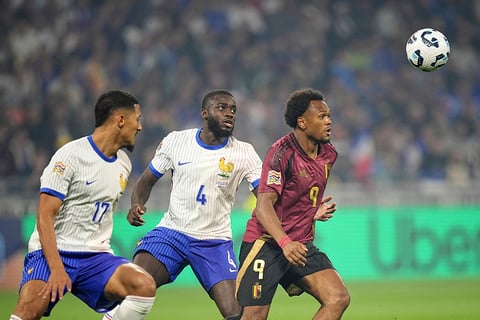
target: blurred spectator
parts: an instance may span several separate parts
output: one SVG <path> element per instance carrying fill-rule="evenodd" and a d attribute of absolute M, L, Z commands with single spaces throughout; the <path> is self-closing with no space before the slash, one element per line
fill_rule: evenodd
<path fill-rule="evenodd" d="M 93 121 L 86 109 L 98 93 L 117 86 L 135 93 L 143 103 L 144 132 L 132 157 L 134 168 L 143 168 L 151 157 L 150 150 L 166 132 L 195 125 L 200 107 L 194 103 L 208 90 L 220 87 L 235 91 L 243 110 L 239 116 L 236 135 L 253 143 L 260 154 L 289 129 L 282 125 L 285 94 L 301 87 L 313 87 L 324 92 L 330 102 L 336 125 L 332 138 L 341 153 L 333 179 L 338 183 L 358 183 L 367 188 L 379 182 L 408 182 L 426 179 L 467 186 L 480 177 L 480 111 L 479 34 L 476 29 L 480 22 L 480 6 L 478 1 L 381 1 L 377 0 L 307 1 L 248 0 L 244 1 L 140 0 L 97 1 L 93 0 L 45 1 L 6 0 L 0 15 L 0 40 L 4 45 L 0 58 L 0 107 L 7 119 L 0 129 L 0 144 L 4 147 L 0 167 L 0 179 L 19 175 L 28 176 L 61 144 L 91 131 Z M 450 61 L 444 68 L 433 73 L 422 73 L 409 66 L 404 53 L 406 39 L 415 31 L 426 26 L 437 28 L 446 34 L 452 46 Z M 24 184 L 26 191 L 35 191 L 33 182 Z"/>
<path fill-rule="evenodd" d="M 0 173 L 1 177 L 5 178 L 9 178 L 11 176 L 15 176 L 17 173 L 15 159 L 14 155 L 11 149 L 9 144 L 10 138 L 9 134 L 10 132 L 7 124 L 3 123 L 0 126 L 0 150 L 3 150 L 0 154 Z"/>

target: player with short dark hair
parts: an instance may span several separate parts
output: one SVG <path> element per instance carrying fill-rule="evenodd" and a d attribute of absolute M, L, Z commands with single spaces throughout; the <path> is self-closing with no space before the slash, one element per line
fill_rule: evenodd
<path fill-rule="evenodd" d="M 158 287 L 175 280 L 185 267 L 189 264 L 205 290 L 214 301 L 223 317 L 231 320 L 240 318 L 241 307 L 235 297 L 235 281 L 238 269 L 237 259 L 233 249 L 231 223 L 230 215 L 240 183 L 245 179 L 249 184 L 249 188 L 255 195 L 261 172 L 261 160 L 251 144 L 238 140 L 232 136 L 238 107 L 232 94 L 224 90 L 215 90 L 206 94 L 202 100 L 201 115 L 203 122 L 202 128 L 171 132 L 160 143 L 152 160 L 135 185 L 131 199 L 131 208 L 128 214 L 128 221 L 135 226 L 144 225 L 145 204 L 149 198 L 153 185 L 166 173 L 171 173 L 172 181 L 169 208 L 158 225 L 140 240 L 134 254 L 134 261 L 152 274 Z"/>
<path fill-rule="evenodd" d="M 237 280 L 237 296 L 243 309 L 242 320 L 266 319 L 278 284 L 282 285 L 289 295 L 298 295 L 305 291 L 322 304 L 312 319 L 340 319 L 350 300 L 348 292 L 341 278 L 325 253 L 319 251 L 313 243 L 315 231 L 315 221 L 329 221 L 337 207 L 330 196 L 323 198 L 330 170 L 337 157 L 336 148 L 330 143 L 331 127 L 332 123 L 330 109 L 320 92 L 310 89 L 302 89 L 292 93 L 286 102 L 285 121 L 294 130 L 276 141 L 268 151 L 264 160 L 256 207 L 247 225 L 241 248 L 240 257 L 241 266 Z"/>
<path fill-rule="evenodd" d="M 29 241 L 18 301 L 10 320 L 23 320 L 40 319 L 43 315 L 48 316 L 55 305 L 67 292 L 71 292 L 96 312 L 106 312 L 121 303 L 115 316 L 114 320 L 143 320 L 152 307 L 155 296 L 155 284 L 153 278 L 143 269 L 124 258 L 113 255 L 110 243 L 113 226 L 113 214 L 124 191 L 132 168 L 131 162 L 123 148 L 133 150 L 136 134 L 142 130 L 140 104 L 131 94 L 116 89 L 100 95 L 95 106 L 95 130 L 91 135 L 69 142 L 57 150 L 44 170 L 42 175 L 36 225 Z"/>

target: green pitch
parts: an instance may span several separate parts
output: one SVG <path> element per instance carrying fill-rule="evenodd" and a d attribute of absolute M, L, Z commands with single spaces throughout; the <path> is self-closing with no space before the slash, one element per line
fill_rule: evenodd
<path fill-rule="evenodd" d="M 346 282 L 352 298 L 351 305 L 342 319 L 346 320 L 449 320 L 453 319 L 464 320 L 480 320 L 480 278 L 454 280 L 406 282 L 402 281 L 382 282 Z M 222 319 L 213 302 L 201 288 L 182 288 L 174 284 L 159 289 L 154 307 L 147 319 L 203 319 L 208 320 Z M 273 303 L 269 318 L 273 320 L 310 319 L 317 308 L 317 304 L 310 296 L 304 295 L 292 298 L 287 297 L 283 290 L 279 289 Z M 55 320 L 70 320 L 101 319 L 101 315 L 92 311 L 71 295 L 67 295 L 55 308 L 48 319 Z M 0 319 L 7 319 L 16 301 L 16 293 L 0 291 Z"/>

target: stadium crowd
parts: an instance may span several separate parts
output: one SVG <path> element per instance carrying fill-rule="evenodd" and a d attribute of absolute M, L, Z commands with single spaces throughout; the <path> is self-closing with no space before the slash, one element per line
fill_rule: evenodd
<path fill-rule="evenodd" d="M 91 132 L 94 124 L 91 107 L 102 92 L 115 87 L 130 91 L 140 100 L 143 112 L 143 129 L 132 157 L 134 167 L 133 182 L 152 156 L 153 148 L 168 131 L 200 126 L 198 100 L 206 91 L 217 88 L 233 90 L 240 110 L 235 131 L 237 137 L 252 142 L 262 157 L 270 144 L 288 131 L 283 119 L 284 103 L 289 92 L 302 87 L 311 87 L 321 90 L 329 101 L 335 122 L 332 139 L 340 154 L 332 177 L 336 183 L 356 182 L 366 187 L 378 182 L 397 184 L 425 179 L 445 182 L 455 186 L 468 186 L 480 177 L 480 42 L 478 28 L 480 24 L 480 2 L 448 0 L 399 1 L 393 0 L 331 1 L 281 0 L 137 0 L 98 1 L 94 0 L 6 0 L 0 12 L 0 109 L 4 115 L 0 120 L 0 184 L 6 191 L 37 192 L 40 173 L 54 150 L 66 142 Z M 452 47 L 450 61 L 440 71 L 425 73 L 414 69 L 406 59 L 405 44 L 410 34 L 423 27 L 435 27 L 447 36 Z"/>

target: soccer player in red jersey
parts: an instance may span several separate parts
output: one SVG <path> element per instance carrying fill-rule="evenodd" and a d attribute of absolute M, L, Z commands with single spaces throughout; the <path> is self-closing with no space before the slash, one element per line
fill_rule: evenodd
<path fill-rule="evenodd" d="M 292 93 L 286 102 L 285 121 L 294 130 L 277 141 L 269 149 L 264 160 L 256 207 L 247 225 L 240 253 L 240 268 L 237 279 L 237 297 L 243 309 L 242 319 L 246 320 L 267 318 L 271 303 L 278 284 L 282 285 L 291 297 L 306 292 L 319 301 L 320 307 L 312 319 L 340 319 L 350 302 L 350 296 L 340 276 L 333 266 L 326 254 L 318 250 L 313 243 L 316 220 L 329 221 L 336 209 L 336 205 L 331 196 L 323 197 L 330 170 L 336 160 L 337 154 L 335 147 L 330 143 L 331 128 L 332 124 L 330 109 L 321 92 L 311 89 L 302 89 Z"/>

